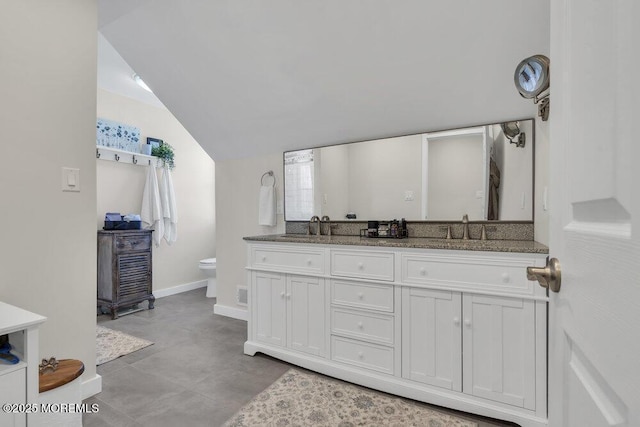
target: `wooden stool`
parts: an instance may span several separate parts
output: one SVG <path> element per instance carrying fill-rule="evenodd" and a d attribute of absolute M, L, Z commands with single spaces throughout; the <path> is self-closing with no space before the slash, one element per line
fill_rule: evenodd
<path fill-rule="evenodd" d="M 39 374 L 39 392 L 42 393 L 64 385 L 79 377 L 84 371 L 84 366 L 81 361 L 74 359 L 63 359 L 58 362 L 58 368 L 53 372 L 47 372 Z"/>
<path fill-rule="evenodd" d="M 47 371 L 39 375 L 39 392 L 38 403 L 41 405 L 47 405 L 55 409 L 48 412 L 40 411 L 29 416 L 29 425 L 44 426 L 69 427 L 82 427 L 82 411 L 77 410 L 82 403 L 81 385 L 79 380 L 75 381 L 84 371 L 84 366 L 81 361 L 73 359 L 64 359 L 59 361 L 55 371 Z M 74 405 L 74 410 L 64 410 L 63 405 Z M 56 411 L 55 408 L 63 408 Z"/>

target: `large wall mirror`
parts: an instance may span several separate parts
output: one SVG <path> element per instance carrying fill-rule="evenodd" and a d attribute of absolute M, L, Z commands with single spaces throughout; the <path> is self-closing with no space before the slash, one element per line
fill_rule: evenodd
<path fill-rule="evenodd" d="M 470 220 L 533 221 L 533 183 L 534 119 L 529 119 L 481 126 L 426 133 L 288 152 L 284 152 L 284 167 L 285 221 L 308 221 L 313 215 L 328 216 L 333 220 L 349 220 L 347 215 L 361 221 L 380 219 L 404 218 L 408 220 L 459 221 L 467 213 Z"/>

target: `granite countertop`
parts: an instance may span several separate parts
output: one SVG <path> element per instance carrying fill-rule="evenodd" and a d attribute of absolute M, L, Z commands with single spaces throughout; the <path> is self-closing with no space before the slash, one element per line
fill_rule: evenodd
<path fill-rule="evenodd" d="M 548 254 L 548 247 L 540 243 L 530 240 L 474 240 L 423 238 L 406 238 L 402 239 L 388 238 L 371 238 L 356 236 L 345 236 L 341 235 L 323 236 L 296 234 L 276 234 L 274 235 L 265 235 L 244 237 L 244 240 L 251 241 L 314 244 L 321 244 L 367 246 L 404 248 L 440 249 L 503 252 L 530 253 Z"/>

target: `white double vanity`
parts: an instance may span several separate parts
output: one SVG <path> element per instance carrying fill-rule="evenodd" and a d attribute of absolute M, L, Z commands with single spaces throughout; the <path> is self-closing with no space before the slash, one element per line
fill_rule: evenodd
<path fill-rule="evenodd" d="M 382 240 L 347 236 L 272 235 L 248 237 L 249 323 L 245 353 L 251 355 L 260 352 L 314 371 L 375 389 L 434 404 L 530 426 L 547 425 L 547 291 L 526 278 L 526 266 L 545 266 L 547 248 L 532 241 L 470 241 L 415 238 Z"/>

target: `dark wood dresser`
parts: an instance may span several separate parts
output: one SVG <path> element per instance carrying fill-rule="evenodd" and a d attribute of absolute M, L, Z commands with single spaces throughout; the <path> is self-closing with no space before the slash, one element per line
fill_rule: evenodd
<path fill-rule="evenodd" d="M 103 311 L 109 310 L 113 319 L 118 318 L 118 308 L 133 306 L 148 299 L 148 308 L 153 310 L 155 298 L 152 293 L 152 230 L 119 230 L 109 231 L 98 231 L 97 278 L 97 304 Z"/>

